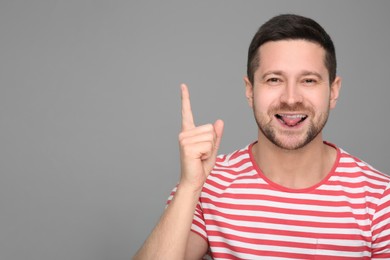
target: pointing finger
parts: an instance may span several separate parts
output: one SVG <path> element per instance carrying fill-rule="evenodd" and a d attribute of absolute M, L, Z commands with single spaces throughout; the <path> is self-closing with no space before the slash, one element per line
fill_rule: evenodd
<path fill-rule="evenodd" d="M 182 107 L 182 130 L 189 130 L 194 128 L 195 126 L 193 118 L 192 110 L 191 109 L 190 98 L 188 88 L 185 84 L 182 84 L 181 87 Z"/>

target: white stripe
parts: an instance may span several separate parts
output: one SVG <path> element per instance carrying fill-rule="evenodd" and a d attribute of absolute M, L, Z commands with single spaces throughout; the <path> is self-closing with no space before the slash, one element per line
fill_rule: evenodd
<path fill-rule="evenodd" d="M 378 170 L 368 163 L 364 161 L 360 160 L 360 161 L 353 159 L 355 158 L 349 157 L 342 157 L 341 159 L 340 157 L 340 162 L 343 163 L 356 163 L 358 166 L 363 167 L 367 167 L 374 171 L 380 172 Z M 346 153 L 344 153 L 348 156 L 350 156 L 350 154 Z"/>
<path fill-rule="evenodd" d="M 264 212 L 248 210 L 237 210 L 229 209 L 218 207 L 217 209 L 214 205 L 205 203 L 204 208 L 212 209 L 216 209 L 223 214 L 229 214 L 237 216 L 259 217 L 263 217 L 268 218 L 267 214 L 268 215 L 272 215 L 271 219 L 280 219 L 282 222 L 287 220 L 312 222 L 334 224 L 344 224 L 355 223 L 361 226 L 369 226 L 371 222 L 367 217 L 367 219 L 359 220 L 352 217 L 340 217 L 336 218 L 328 217 L 321 217 L 309 215 L 287 214 L 282 213 L 270 212 Z"/>
<path fill-rule="evenodd" d="M 361 182 L 366 182 L 371 183 L 376 185 L 380 185 L 382 186 L 387 184 L 387 182 L 385 180 L 381 181 L 366 177 L 367 176 L 360 176 L 358 177 L 354 176 L 350 176 L 346 175 L 344 176 L 331 176 L 330 181 L 339 181 L 347 183 L 357 183 L 363 185 L 361 186 L 365 186 L 366 185 Z"/>
<path fill-rule="evenodd" d="M 375 189 L 367 186 L 363 188 L 365 189 L 363 191 L 362 187 L 353 188 L 347 187 L 346 187 L 339 185 L 331 185 L 323 184 L 325 185 L 321 185 L 318 189 L 320 190 L 329 191 L 343 191 L 347 193 L 354 194 L 358 194 L 364 192 L 370 192 L 374 194 L 381 194 L 383 193 L 383 189 Z M 365 198 L 376 200 L 375 197 L 371 196 L 365 196 L 362 194 Z"/>
<path fill-rule="evenodd" d="M 217 174 L 218 173 L 224 176 L 225 177 L 233 179 L 237 177 L 237 174 L 230 174 L 224 171 L 227 170 L 234 172 L 240 172 L 244 171 L 253 166 L 251 162 L 249 161 L 247 162 L 242 164 L 237 167 L 225 167 L 215 166 L 212 171 L 213 174 Z"/>
<path fill-rule="evenodd" d="M 225 186 L 230 185 L 233 180 L 237 178 L 238 175 L 236 174 L 231 174 L 224 172 L 213 171 L 213 173 L 209 175 L 208 179 L 213 181 L 221 185 Z M 243 173 L 239 175 L 240 177 L 241 178 L 246 176 L 254 178 L 252 177 L 257 174 L 255 171 L 248 171 L 250 172 Z M 228 179 L 231 181 L 227 182 L 225 181 L 220 179 L 219 176 L 223 176 L 223 177 Z M 222 173 L 224 174 L 219 174 Z M 206 183 L 207 185 L 207 182 Z"/>
<path fill-rule="evenodd" d="M 368 175 L 369 176 L 379 178 L 383 180 L 385 182 L 386 180 L 387 182 L 389 178 L 385 175 L 380 174 L 372 170 L 365 170 L 360 167 L 341 167 L 341 166 L 336 168 L 335 172 L 354 173 L 364 173 Z"/>
<path fill-rule="evenodd" d="M 205 237 L 207 237 L 207 234 L 203 229 L 199 228 L 199 226 L 193 224 L 191 228 L 191 230 L 195 231 L 201 234 Z"/>
<path fill-rule="evenodd" d="M 218 253 L 223 253 L 232 255 L 240 259 L 259 259 L 259 257 L 260 256 L 251 254 L 243 253 L 239 253 L 231 250 L 227 248 L 215 247 L 213 250 L 213 252 Z M 291 258 L 278 257 L 266 256 L 261 256 L 261 260 L 291 260 Z M 226 259 L 231 260 L 231 258 L 214 258 L 214 260 L 219 260 Z"/>
<path fill-rule="evenodd" d="M 366 237 L 370 237 L 371 233 L 370 231 L 365 231 L 358 229 L 353 228 L 347 229 L 334 228 L 326 227 L 298 226 L 295 225 L 281 224 L 284 221 L 282 219 L 279 224 L 264 222 L 256 221 L 258 222 L 249 221 L 245 221 L 233 220 L 220 216 L 210 216 L 206 213 L 203 217 L 207 220 L 215 220 L 224 223 L 226 223 L 240 227 L 245 227 L 262 228 L 272 230 L 291 231 L 304 232 L 316 234 L 334 234 L 355 235 L 357 234 Z M 211 229 L 214 225 L 209 224 L 211 225 L 207 225 L 207 229 Z"/>
<path fill-rule="evenodd" d="M 258 255 L 242 253 L 236 253 L 226 248 L 215 247 L 213 241 L 223 241 L 233 246 L 251 249 L 260 249 L 278 254 L 282 252 L 291 253 L 305 253 L 310 257 L 317 255 L 344 256 L 359 258 L 363 255 L 370 256 L 370 252 L 354 252 L 327 250 L 327 245 L 348 246 L 366 246 L 370 247 L 370 243 L 362 240 L 342 239 L 354 235 L 366 237 L 370 241 L 372 229 L 368 231 L 363 231 L 364 226 L 370 229 L 370 219 L 375 212 L 375 208 L 368 208 L 368 202 L 374 207 L 382 200 L 375 198 L 383 196 L 384 185 L 389 184 L 389 178 L 381 174 L 371 166 L 364 162 L 357 161 L 344 151 L 339 163 L 351 163 L 351 167 L 337 167 L 335 175 L 330 176 L 330 182 L 315 189 L 323 190 L 324 195 L 304 193 L 292 193 L 280 191 L 274 191 L 270 188 L 260 189 L 238 188 L 232 188 L 232 183 L 242 185 L 254 183 L 266 184 L 265 180 L 254 170 L 252 162 L 243 162 L 249 158 L 248 147 L 227 155 L 224 161 L 220 161 L 209 176 L 209 179 L 223 187 L 219 188 L 211 186 L 207 181 L 201 197 L 211 199 L 211 203 L 203 203 L 205 223 L 216 223 L 206 225 L 208 231 L 217 230 L 223 233 L 248 238 L 260 238 L 279 244 L 278 242 L 296 242 L 312 244 L 312 248 L 321 247 L 317 249 L 307 249 L 298 247 L 255 245 L 251 243 L 243 243 L 218 236 L 209 236 L 213 252 L 224 252 L 245 259 L 259 259 Z M 231 214 L 235 216 L 246 216 L 255 218 L 268 217 L 275 220 L 276 224 L 268 223 L 268 218 L 263 221 L 246 221 L 232 220 L 225 214 Z M 275 196 L 276 201 L 261 199 L 239 199 L 241 194 L 257 196 Z M 316 237 L 322 236 L 326 238 L 330 235 L 340 239 L 313 239 L 300 236 L 301 232 L 307 232 Z M 334 212 L 347 217 L 333 218 L 320 216 L 324 212 L 330 213 Z M 251 206 L 270 206 L 270 212 L 251 210 Z M 267 229 L 272 234 L 256 234 L 257 227 Z M 337 224 L 352 224 L 357 223 L 350 228 L 333 228 Z M 360 184 L 358 188 L 349 188 L 343 187 L 343 183 Z M 286 260 L 291 258 L 271 257 L 259 257 L 268 260 Z M 280 209 L 291 210 L 294 214 L 272 212 L 274 207 L 276 212 Z M 240 205 L 247 210 L 237 210 L 229 208 L 229 205 Z M 278 198 L 292 198 L 295 203 L 280 202 Z M 339 202 L 343 202 L 347 206 L 330 206 L 328 202 Z M 318 223 L 320 227 L 305 226 L 307 222 Z M 215 209 L 218 215 L 211 215 L 207 213 L 208 209 Z M 236 198 L 224 198 L 224 194 L 237 194 Z M 214 203 L 226 203 L 227 207 L 216 207 Z M 193 224 L 193 229 L 202 234 L 203 230 Z M 221 195 L 213 196 L 207 193 L 207 189 Z M 380 188 L 367 187 L 362 182 L 366 182 Z M 385 230 L 380 236 L 389 236 L 390 230 Z M 384 214 L 385 210 L 376 213 L 375 218 Z M 354 214 L 362 216 L 361 220 L 354 219 Z M 301 221 L 296 225 L 290 225 L 290 221 Z M 336 194 L 335 196 L 327 195 L 328 190 Z M 196 221 L 204 223 L 199 217 L 195 216 Z M 223 227 L 225 223 L 233 226 L 231 228 Z M 383 222 L 374 228 L 383 228 Z M 297 215 L 304 211 L 309 211 L 304 215 Z M 340 184 L 329 185 L 333 182 L 340 182 Z M 354 195 L 359 198 L 350 198 L 349 195 Z M 243 231 L 243 228 L 249 228 L 249 232 Z M 366 196 L 369 191 L 374 196 Z M 319 216 L 311 216 L 311 211 Z M 286 231 L 290 232 L 294 235 L 288 236 Z M 384 241 L 380 246 L 387 247 Z M 244 152 L 238 157 L 237 152 Z M 357 204 L 361 208 L 353 208 Z M 226 173 L 228 169 L 232 174 Z M 279 233 L 284 235 L 275 235 Z"/>
<path fill-rule="evenodd" d="M 375 240 L 382 237 L 390 236 L 390 229 L 386 229 L 386 230 L 381 231 L 383 232 L 376 234 L 378 235 L 373 236 L 373 240 Z M 374 228 L 373 226 L 373 230 L 374 230 L 378 228 L 379 228 L 379 226 L 375 226 Z M 388 243 L 390 242 L 386 241 L 384 243 L 388 246 L 389 246 Z M 383 226 L 382 224 L 381 226 Z"/>
<path fill-rule="evenodd" d="M 372 254 L 366 251 L 362 252 L 337 251 L 333 250 L 315 249 L 304 248 L 286 247 L 282 246 L 264 245 L 260 245 L 254 246 L 254 244 L 250 244 L 246 243 L 219 237 L 215 236 L 210 236 L 208 241 L 223 242 L 230 244 L 234 244 L 240 247 L 249 249 L 260 250 L 271 252 L 305 254 L 312 256 L 319 255 L 331 255 L 335 256 L 358 257 L 369 256 Z M 243 258 L 240 253 L 235 253 L 236 256 Z M 220 252 L 227 252 L 222 247 Z"/>
<path fill-rule="evenodd" d="M 296 204 L 279 202 L 275 201 L 263 200 L 244 199 L 224 198 L 225 197 L 219 198 L 206 193 L 202 193 L 202 197 L 207 198 L 214 202 L 224 203 L 238 205 L 244 205 L 249 207 L 252 206 L 262 206 L 294 210 L 307 210 L 321 212 L 335 212 L 342 213 L 349 212 L 353 211 L 354 214 L 367 214 L 367 208 L 362 208 L 354 209 L 347 206 L 338 206 L 340 207 L 332 206 L 311 205 L 305 204 Z M 238 210 L 238 214 L 242 215 L 243 210 Z M 202 203 L 202 205 L 211 205 L 208 203 Z M 256 211 L 251 211 L 250 211 L 252 215 Z"/>
<path fill-rule="evenodd" d="M 344 195 L 329 195 L 311 194 L 309 198 L 307 193 L 290 193 L 281 191 L 277 191 L 264 189 L 240 188 L 230 188 L 224 191 L 228 191 L 229 194 L 240 194 L 253 195 L 255 196 L 260 195 L 264 195 L 277 197 L 284 198 L 288 197 L 290 199 L 306 200 L 315 202 L 318 201 L 330 202 L 328 201 L 335 202 L 344 201 L 353 204 L 362 204 L 367 202 L 367 198 L 363 197 L 355 198 L 350 198 Z M 223 191 L 219 189 L 214 189 L 211 187 L 206 186 L 212 191 L 219 193 Z M 360 193 L 366 192 L 362 188 Z"/>
<path fill-rule="evenodd" d="M 371 244 L 369 242 L 365 243 L 365 242 L 361 240 L 333 239 L 321 239 L 323 238 L 318 239 L 307 237 L 302 237 L 281 235 L 263 234 L 256 233 L 250 232 L 236 231 L 232 229 L 210 225 L 208 230 L 219 231 L 226 234 L 231 234 L 245 238 L 258 239 L 271 241 L 292 242 L 312 244 L 331 245 L 340 245 L 352 247 L 356 247 L 365 246 L 370 247 Z"/>
<path fill-rule="evenodd" d="M 243 153 L 239 156 L 233 159 L 231 159 L 231 156 L 227 158 L 229 159 L 225 161 L 229 165 L 234 165 L 242 161 L 243 160 L 250 158 L 248 153 L 244 152 L 246 153 Z M 244 151 L 239 151 L 242 152 Z"/>

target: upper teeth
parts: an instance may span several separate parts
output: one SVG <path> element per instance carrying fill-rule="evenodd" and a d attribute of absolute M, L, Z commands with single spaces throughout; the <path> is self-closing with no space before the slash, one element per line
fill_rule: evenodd
<path fill-rule="evenodd" d="M 283 117 L 292 118 L 303 118 L 307 116 L 305 115 L 300 114 L 288 115 L 282 115 L 284 114 L 280 115 Z"/>

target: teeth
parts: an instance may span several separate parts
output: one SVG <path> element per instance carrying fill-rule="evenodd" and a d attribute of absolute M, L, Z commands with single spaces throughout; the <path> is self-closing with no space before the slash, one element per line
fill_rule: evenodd
<path fill-rule="evenodd" d="M 280 116 L 294 119 L 297 118 L 304 118 L 307 116 L 305 115 L 300 114 L 288 115 L 280 114 Z"/>

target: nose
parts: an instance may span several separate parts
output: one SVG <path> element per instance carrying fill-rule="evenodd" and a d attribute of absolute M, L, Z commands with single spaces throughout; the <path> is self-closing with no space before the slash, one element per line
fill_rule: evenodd
<path fill-rule="evenodd" d="M 303 98 L 300 90 L 298 84 L 292 83 L 287 83 L 282 90 L 281 96 L 280 97 L 280 101 L 287 104 L 292 105 L 297 103 L 301 103 L 303 102 Z"/>

